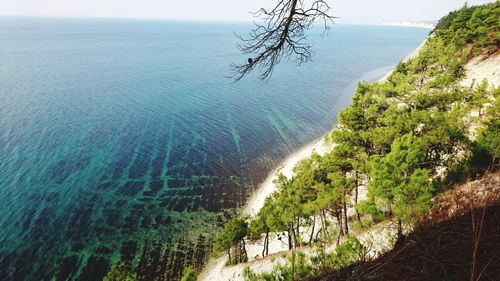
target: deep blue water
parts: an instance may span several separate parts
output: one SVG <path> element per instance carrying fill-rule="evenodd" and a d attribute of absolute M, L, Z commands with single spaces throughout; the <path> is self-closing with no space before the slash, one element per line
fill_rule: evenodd
<path fill-rule="evenodd" d="M 290 152 L 326 133 L 334 124 L 339 109 L 349 103 L 356 80 L 377 79 L 420 44 L 429 31 L 412 28 L 351 25 L 336 25 L 330 35 L 321 40 L 320 31 L 312 31 L 316 54 L 314 62 L 298 66 L 290 62 L 279 65 L 270 81 L 262 82 L 251 75 L 237 83 L 230 81 L 230 63 L 246 60 L 236 50 L 233 32 L 246 33 L 252 26 L 242 23 L 231 23 L 20 18 L 0 18 L 0 280 L 100 280 L 113 262 L 128 261 L 137 266 L 140 280 L 176 280 L 185 264 L 202 265 L 214 232 L 234 208 L 241 206 L 252 191 L 271 169 Z"/>

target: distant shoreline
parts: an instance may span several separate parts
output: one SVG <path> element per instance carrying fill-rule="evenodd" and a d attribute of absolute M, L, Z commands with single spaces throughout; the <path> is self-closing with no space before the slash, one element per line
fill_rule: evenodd
<path fill-rule="evenodd" d="M 404 21 L 400 21 L 402 22 L 390 22 L 381 24 L 381 25 L 388 26 L 394 26 L 411 27 L 418 28 L 431 29 L 431 30 L 435 28 L 435 25 L 430 23 L 416 22 Z"/>

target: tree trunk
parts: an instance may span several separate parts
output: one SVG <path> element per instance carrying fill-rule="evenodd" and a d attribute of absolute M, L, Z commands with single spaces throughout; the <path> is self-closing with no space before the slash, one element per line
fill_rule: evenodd
<path fill-rule="evenodd" d="M 242 256 L 243 256 L 242 244 L 241 240 L 239 243 L 238 241 L 238 262 L 236 263 L 241 263 L 243 260 Z"/>
<path fill-rule="evenodd" d="M 291 227 L 292 237 L 293 243 L 293 247 L 297 247 L 298 246 L 297 243 L 298 243 L 297 239 L 298 241 L 297 237 L 296 232 L 295 232 L 293 224 L 291 224 L 291 225 L 290 229 Z"/>
<path fill-rule="evenodd" d="M 266 230 L 266 248 L 265 246 L 266 250 L 266 256 L 269 255 L 269 230 Z"/>
<path fill-rule="evenodd" d="M 292 249 L 292 281 L 296 280 L 295 279 L 295 254 L 296 242 L 297 244 L 294 228 L 293 224 L 290 224 L 289 227 L 290 230 L 293 234 L 293 245 L 294 245 Z"/>
<path fill-rule="evenodd" d="M 232 263 L 231 256 L 231 247 L 229 247 L 227 251 L 227 252 L 229 259 L 229 265 L 233 264 Z"/>
<path fill-rule="evenodd" d="M 398 219 L 398 237 L 402 237 L 403 235 L 402 227 L 402 223 L 400 219 Z"/>
<path fill-rule="evenodd" d="M 265 255 L 266 245 L 267 236 L 267 232 L 266 235 L 264 238 L 263 245 L 262 254 L 261 254 L 264 259 Z"/>
<path fill-rule="evenodd" d="M 240 258 L 241 261 L 239 262 L 246 262 L 244 261 L 248 260 L 248 255 L 246 249 L 246 244 L 244 239 L 242 239 L 242 254 Z"/>
<path fill-rule="evenodd" d="M 292 242 L 292 238 L 290 230 L 287 231 L 288 235 L 288 244 L 289 250 L 291 250 L 293 246 Z"/>
<path fill-rule="evenodd" d="M 269 237 L 269 232 L 270 231 L 266 230 L 264 241 L 264 243 L 262 253 L 262 257 L 264 257 L 268 255 L 268 251 Z"/>
<path fill-rule="evenodd" d="M 297 222 L 295 234 L 295 246 L 299 246 L 301 245 L 298 245 L 300 236 L 300 219 L 301 218 L 297 217 Z"/>
<path fill-rule="evenodd" d="M 315 228 L 316 216 L 314 213 L 313 218 L 313 220 L 311 233 L 310 235 L 309 244 L 311 244 L 313 239 Z"/>
<path fill-rule="evenodd" d="M 326 237 L 327 236 L 329 235 L 329 232 L 327 228 L 326 221 L 326 214 L 324 209 L 322 209 L 321 212 L 321 216 L 323 231 Z"/>
<path fill-rule="evenodd" d="M 354 200 L 355 206 L 356 206 L 358 202 L 359 190 L 358 191 L 359 180 L 358 175 L 358 171 L 355 171 L 355 195 Z M 359 222 L 361 227 L 363 227 L 363 225 L 360 216 L 359 212 L 356 207 L 355 208 L 356 214 L 358 222 Z"/>
<path fill-rule="evenodd" d="M 346 199 L 346 193 L 344 190 L 343 207 L 344 218 L 345 228 L 345 234 L 347 234 L 349 233 L 348 220 L 347 208 Z"/>
<path fill-rule="evenodd" d="M 337 211 L 336 215 L 339 227 L 339 235 L 344 235 L 343 224 L 342 220 L 342 216 L 341 212 Z"/>
<path fill-rule="evenodd" d="M 315 240 L 317 241 L 321 240 L 319 239 L 320 237 L 319 238 L 320 235 L 323 231 L 323 229 L 321 229 L 316 233 L 316 236 Z"/>

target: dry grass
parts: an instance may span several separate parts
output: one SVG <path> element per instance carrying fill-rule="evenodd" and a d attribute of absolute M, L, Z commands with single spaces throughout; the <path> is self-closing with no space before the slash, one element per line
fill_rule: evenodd
<path fill-rule="evenodd" d="M 500 189 L 499 172 L 485 176 L 479 181 L 470 182 L 438 196 L 434 201 L 434 207 L 429 216 L 396 248 L 369 262 L 359 263 L 330 274 L 318 280 L 404 280 L 408 281 L 433 280 L 465 280 L 469 281 L 484 280 L 500 280 Z"/>

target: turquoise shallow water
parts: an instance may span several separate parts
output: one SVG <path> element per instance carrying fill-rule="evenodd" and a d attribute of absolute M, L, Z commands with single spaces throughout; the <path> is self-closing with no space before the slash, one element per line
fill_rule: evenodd
<path fill-rule="evenodd" d="M 397 27 L 337 25 L 328 37 L 321 39 L 320 32 L 313 31 L 311 37 L 315 44 L 316 56 L 314 62 L 298 67 L 292 63 L 280 64 L 271 80 L 263 82 L 251 76 L 237 83 L 231 83 L 228 64 L 246 59 L 236 52 L 234 32 L 244 33 L 250 29 L 248 24 L 232 23 L 14 18 L 0 18 L 0 280 L 100 280 L 111 264 L 120 261 L 129 261 L 136 265 L 141 280 L 176 280 L 185 264 L 202 265 L 214 232 L 234 208 L 241 206 L 251 192 L 272 168 L 289 153 L 330 130 L 339 109 L 349 103 L 356 80 L 378 78 L 419 45 L 427 34 L 427 30 Z"/>

